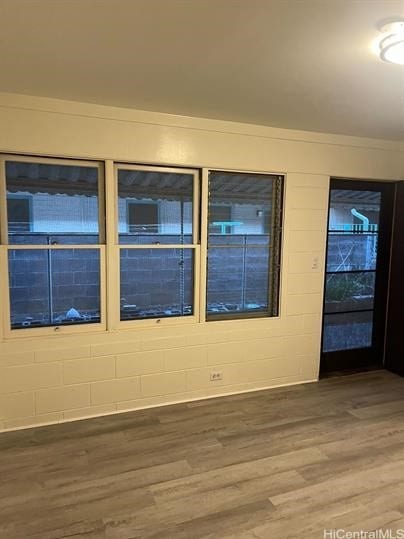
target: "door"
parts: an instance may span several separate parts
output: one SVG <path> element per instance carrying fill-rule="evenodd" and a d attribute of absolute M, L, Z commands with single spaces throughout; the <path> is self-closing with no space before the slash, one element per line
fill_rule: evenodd
<path fill-rule="evenodd" d="M 394 183 L 352 180 L 332 179 L 330 185 L 326 267 L 325 279 L 321 365 L 321 372 L 352 370 L 382 366 L 383 360 L 390 249 L 394 191 Z"/>
<path fill-rule="evenodd" d="M 395 208 L 395 215 L 391 259 L 388 311 L 388 317 L 386 343 L 386 348 L 385 367 L 390 370 L 404 377 L 404 326 L 403 322 L 404 316 L 404 287 L 403 283 L 404 271 L 404 182 L 397 182 Z"/>

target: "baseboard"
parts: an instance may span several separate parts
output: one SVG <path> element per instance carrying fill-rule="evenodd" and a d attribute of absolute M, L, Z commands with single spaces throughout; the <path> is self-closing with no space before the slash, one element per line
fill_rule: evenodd
<path fill-rule="evenodd" d="M 289 387 L 318 382 L 318 378 L 308 380 L 287 382 L 254 388 L 236 391 L 229 391 L 213 395 L 209 395 L 201 397 L 189 398 L 182 399 L 145 406 L 133 407 L 126 409 L 122 409 L 110 412 L 98 414 L 92 414 L 80 417 L 63 419 L 56 421 L 38 423 L 31 425 L 8 428 L 0 431 L 0 435 L 9 432 L 14 432 L 22 430 L 26 430 L 74 422 L 110 416 L 143 410 L 189 403 L 243 394 L 263 391 L 285 387 Z"/>

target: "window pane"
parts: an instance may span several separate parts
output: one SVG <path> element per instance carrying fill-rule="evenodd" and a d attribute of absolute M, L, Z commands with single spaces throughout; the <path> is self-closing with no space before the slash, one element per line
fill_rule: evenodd
<path fill-rule="evenodd" d="M 193 314 L 193 249 L 128 249 L 122 248 L 120 255 L 121 298 L 121 320 L 168 317 L 173 316 L 185 316 Z"/>
<path fill-rule="evenodd" d="M 98 168 L 88 166 L 64 165 L 7 161 L 6 166 L 6 178 L 8 217 L 9 243 L 28 244 L 74 244 L 97 243 L 99 231 L 98 204 Z"/>
<path fill-rule="evenodd" d="M 9 195 L 7 201 L 7 207 L 9 227 L 9 232 L 11 233 L 26 232 L 31 230 L 31 197 L 27 196 L 15 196 Z"/>
<path fill-rule="evenodd" d="M 192 244 L 192 235 L 178 236 L 174 234 L 128 234 L 126 235 L 120 235 L 120 243 L 127 245 L 154 245 L 165 244 L 163 245 L 173 244 L 188 245 Z"/>
<path fill-rule="evenodd" d="M 344 350 L 369 347 L 372 346 L 373 316 L 373 311 L 363 312 L 343 314 L 330 314 L 324 316 L 323 347 L 323 352 L 330 352 L 340 350 Z"/>
<path fill-rule="evenodd" d="M 121 244 L 188 244 L 192 243 L 193 199 L 193 174 L 152 171 L 118 169 L 118 180 L 119 240 Z"/>
<path fill-rule="evenodd" d="M 11 328 L 21 328 L 73 324 L 94 323 L 100 321 L 100 255 L 98 249 L 28 250 L 9 250 L 9 269 L 11 324 Z"/>
<path fill-rule="evenodd" d="M 328 237 L 327 266 L 327 271 L 373 270 L 376 268 L 377 252 L 378 234 L 374 233 L 354 233 L 352 232 L 338 233 L 329 232 Z"/>
<path fill-rule="evenodd" d="M 264 246 L 269 247 L 271 243 L 271 238 L 269 234 L 255 235 L 251 234 L 247 235 L 239 234 L 214 234 L 209 237 L 209 246 L 224 246 L 233 247 L 242 245 L 251 246 Z"/>
<path fill-rule="evenodd" d="M 239 314 L 253 312 L 267 312 L 269 295 L 268 282 L 269 250 L 265 248 L 250 247 L 246 245 L 242 247 L 213 247 L 209 248 L 208 273 L 208 298 L 207 313 L 212 314 Z"/>
<path fill-rule="evenodd" d="M 332 189 L 330 197 L 330 205 L 329 230 L 336 230 L 363 232 L 378 232 L 381 198 L 381 193 L 376 191 Z"/>
<path fill-rule="evenodd" d="M 217 204 L 211 203 L 209 206 L 209 232 L 212 234 L 227 234 L 231 233 L 232 225 L 230 224 L 232 217 L 231 205 L 221 204 Z"/>
<path fill-rule="evenodd" d="M 127 207 L 127 212 L 128 228 L 130 233 L 135 233 L 142 234 L 145 230 L 149 233 L 154 234 L 158 234 L 158 204 L 154 202 L 150 203 L 139 203 L 131 201 L 130 203 L 128 200 Z"/>
<path fill-rule="evenodd" d="M 219 172 L 211 172 L 209 176 L 208 233 L 208 252 L 207 315 L 212 318 L 225 316 L 229 318 L 251 313 L 276 314 L 277 308 L 277 277 L 279 258 L 280 218 L 281 211 L 280 178 L 275 176 Z"/>
<path fill-rule="evenodd" d="M 14 245 L 33 245 L 31 244 L 40 245 L 89 245 L 93 244 L 95 245 L 99 243 L 99 238 L 98 234 L 91 234 L 87 235 L 83 234 L 53 234 L 31 233 L 29 234 L 17 232 L 9 235 L 9 241 Z"/>
<path fill-rule="evenodd" d="M 214 242 L 216 236 L 225 235 L 270 235 L 271 223 L 273 185 L 275 181 L 274 177 L 262 175 L 255 175 L 220 172 L 211 172 L 209 176 L 209 206 L 208 213 L 210 242 Z"/>
<path fill-rule="evenodd" d="M 373 309 L 376 272 L 362 273 L 355 273 L 337 273 L 326 275 L 325 310 L 326 313 Z"/>

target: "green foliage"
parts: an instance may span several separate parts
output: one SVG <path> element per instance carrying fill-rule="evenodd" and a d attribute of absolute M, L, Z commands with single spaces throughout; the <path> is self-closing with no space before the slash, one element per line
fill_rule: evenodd
<path fill-rule="evenodd" d="M 326 293 L 326 301 L 331 302 L 346 301 L 351 300 L 353 296 L 370 295 L 373 293 L 373 274 L 354 274 L 345 274 L 341 275 L 335 274 L 330 275 L 327 280 Z"/>

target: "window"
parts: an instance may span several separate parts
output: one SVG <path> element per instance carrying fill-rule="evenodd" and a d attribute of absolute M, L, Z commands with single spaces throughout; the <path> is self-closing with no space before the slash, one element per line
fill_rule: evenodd
<path fill-rule="evenodd" d="M 35 327 L 56 327 L 92 324 L 101 324 L 101 275 L 102 244 L 104 240 L 103 219 L 99 219 L 104 212 L 100 187 L 103 181 L 100 164 L 59 160 L 13 158 L 2 162 L 4 183 L 3 188 L 7 198 L 7 216 L 3 242 L 7 244 L 8 258 L 10 324 L 12 330 L 24 330 Z"/>
<path fill-rule="evenodd" d="M 282 177 L 269 175 L 224 172 L 212 171 L 209 175 L 207 293 L 207 320 L 239 318 L 258 316 L 276 316 L 278 312 L 278 289 L 280 252 L 282 185 Z"/>
<path fill-rule="evenodd" d="M 139 203 L 128 200 L 127 205 L 127 211 L 128 233 L 138 233 L 142 234 L 151 233 L 158 233 L 159 229 L 158 204 L 154 202 L 150 203 Z"/>
<path fill-rule="evenodd" d="M 209 208 L 209 214 L 210 218 L 209 223 L 209 232 L 219 234 L 226 234 L 231 233 L 232 228 L 233 224 L 231 221 L 231 206 L 224 204 L 211 204 Z"/>
<path fill-rule="evenodd" d="M 199 248 L 197 240 L 197 217 L 194 209 L 198 207 L 198 174 L 195 170 L 169 169 L 150 167 L 117 166 L 118 196 L 118 221 L 120 276 L 120 321 L 181 317 L 193 317 L 196 312 L 196 291 L 194 287 L 196 252 Z"/>
<path fill-rule="evenodd" d="M 24 196 L 12 195 L 10 194 L 7 199 L 8 224 L 9 231 L 12 233 L 21 232 L 26 232 L 31 230 L 31 200 L 29 196 Z"/>
<path fill-rule="evenodd" d="M 104 180 L 104 164 L 90 161 L 0 155 L 0 192 L 1 274 L 9 293 L 3 304 L 6 336 L 26 336 L 33 333 L 101 331 L 155 324 L 183 324 L 217 320 L 277 316 L 278 298 L 283 176 L 205 170 L 200 181 L 200 170 L 106 162 L 108 182 Z"/>

